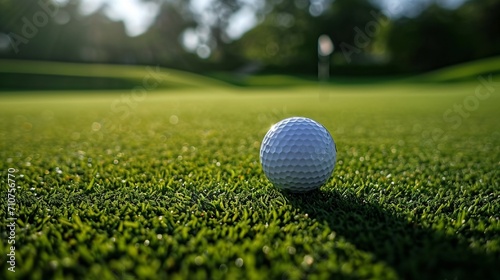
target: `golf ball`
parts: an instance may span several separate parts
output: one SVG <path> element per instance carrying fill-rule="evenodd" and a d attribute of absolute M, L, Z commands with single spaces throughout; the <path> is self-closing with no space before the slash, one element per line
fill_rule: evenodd
<path fill-rule="evenodd" d="M 336 148 L 334 140 L 326 128 L 314 120 L 302 117 L 291 117 L 283 120 L 272 126 L 263 139 L 260 150 L 260 159 L 263 170 L 269 181 L 278 188 L 284 190 L 291 192 L 306 192 L 320 187 L 329 179 L 333 171 L 336 160 Z"/>

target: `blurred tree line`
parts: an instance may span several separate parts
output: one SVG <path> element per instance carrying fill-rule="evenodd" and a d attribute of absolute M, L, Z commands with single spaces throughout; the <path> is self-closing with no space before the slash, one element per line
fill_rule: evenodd
<path fill-rule="evenodd" d="M 335 53 L 331 56 L 334 74 L 344 75 L 416 73 L 475 59 L 500 55 L 500 0 L 470 0 L 455 9 L 445 8 L 436 0 L 425 6 L 418 15 L 408 16 L 392 14 L 390 10 L 383 10 L 376 0 L 295 0 L 291 1 L 275 0 L 269 1 L 213 0 L 208 8 L 201 13 L 193 8 L 197 0 L 156 0 L 160 9 L 151 26 L 145 33 L 135 37 L 128 36 L 123 22 L 109 20 L 104 11 L 104 7 L 89 15 L 81 15 L 82 0 L 57 1 L 53 0 L 0 0 L 0 58 L 49 60 L 79 62 L 159 65 L 197 72 L 230 71 L 262 71 L 298 74 L 315 75 L 317 70 L 317 38 L 322 34 L 329 34 L 335 45 Z M 239 38 L 231 38 L 227 33 L 234 16 L 244 9 L 252 10 L 257 21 L 257 25 Z"/>

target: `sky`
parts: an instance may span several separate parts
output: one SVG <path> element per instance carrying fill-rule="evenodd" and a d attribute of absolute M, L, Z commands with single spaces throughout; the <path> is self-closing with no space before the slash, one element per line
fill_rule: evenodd
<path fill-rule="evenodd" d="M 148 30 L 158 14 L 160 6 L 159 2 L 150 1 L 145 3 L 140 0 L 123 0 L 119 1 L 103 0 L 82 0 L 81 12 L 86 15 L 91 14 L 104 6 L 104 13 L 111 19 L 117 21 L 123 21 L 128 35 L 132 37 L 140 35 Z M 199 23 L 199 27 L 186 29 L 180 39 L 183 45 L 186 50 L 196 54 L 202 58 L 208 58 L 214 46 L 210 38 L 210 29 L 206 26 L 215 24 L 216 15 L 210 13 L 210 6 L 214 0 L 193 0 L 190 9 L 194 12 Z M 468 0 L 371 0 L 378 3 L 383 11 L 388 17 L 397 18 L 402 16 L 413 17 L 417 16 L 428 5 L 433 2 L 450 9 L 456 8 Z M 229 19 L 229 25 L 226 32 L 230 39 L 234 40 L 239 38 L 246 32 L 258 24 L 258 20 L 255 12 L 264 5 L 264 0 L 242 0 L 247 4 Z M 312 15 L 317 16 L 324 10 L 323 3 L 335 1 L 336 0 L 310 0 L 309 10 Z M 307 5 L 308 1 L 301 1 Z M 66 0 L 57 0 L 63 2 Z M 320 9 L 317 9 L 319 4 Z"/>
<path fill-rule="evenodd" d="M 81 12 L 84 14 L 91 14 L 104 6 L 104 11 L 107 17 L 117 21 L 122 20 L 125 25 L 128 36 L 137 36 L 145 32 L 153 22 L 159 10 L 159 4 L 152 2 L 145 3 L 138 0 L 123 0 L 119 1 L 101 0 L 83 0 L 81 7 Z"/>
<path fill-rule="evenodd" d="M 159 11 L 159 4 L 152 2 L 145 3 L 138 0 L 123 0 L 119 1 L 103 0 L 84 0 L 80 10 L 84 14 L 90 14 L 96 11 L 101 7 L 105 6 L 104 11 L 109 18 L 116 21 L 121 20 L 124 22 L 128 36 L 137 36 L 145 32 L 153 22 Z M 254 12 L 251 8 L 246 7 L 235 14 L 230 20 L 231 24 L 228 28 L 227 32 L 230 38 L 237 39 L 247 31 L 257 24 L 257 20 Z M 212 0 L 195 0 L 191 9 L 200 15 L 200 19 L 204 21 L 210 21 L 210 15 L 203 13 L 210 4 Z M 262 2 L 259 0 L 247 0 L 247 2 Z"/>
<path fill-rule="evenodd" d="M 103 0 L 84 0 L 81 9 L 83 14 L 90 14 L 94 12 L 105 4 L 105 14 L 110 18 L 114 20 L 122 20 L 125 25 L 128 36 L 137 36 L 145 32 L 153 22 L 159 10 L 159 4 L 154 2 L 148 2 L 144 3 L 139 0 L 123 0 L 119 1 Z M 393 17 L 407 16 L 412 17 L 417 16 L 425 6 L 434 1 L 446 8 L 456 8 L 468 0 L 372 0 L 378 2 L 388 16 Z M 247 4 L 252 4 L 241 10 L 232 16 L 227 32 L 231 39 L 237 39 L 257 24 L 258 21 L 255 15 L 255 9 L 261 5 L 263 0 L 246 0 Z M 206 9 L 210 5 L 212 0 L 194 0 L 191 9 L 199 14 L 201 21 L 209 22 L 211 15 L 205 13 Z"/>
<path fill-rule="evenodd" d="M 452 9 L 457 8 L 468 0 L 374 0 L 374 2 L 378 2 L 381 7 L 386 15 L 390 17 L 396 18 L 402 16 L 413 17 L 418 16 L 423 9 L 430 4 L 434 2 L 441 6 L 445 8 Z"/>

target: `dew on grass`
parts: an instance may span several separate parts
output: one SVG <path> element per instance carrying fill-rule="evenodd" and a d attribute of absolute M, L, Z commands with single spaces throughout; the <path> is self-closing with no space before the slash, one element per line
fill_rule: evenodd
<path fill-rule="evenodd" d="M 169 119 L 169 122 L 173 125 L 177 125 L 179 123 L 179 119 L 177 115 L 171 115 Z"/>
<path fill-rule="evenodd" d="M 101 130 L 102 126 L 100 123 L 96 122 L 92 123 L 91 127 L 92 131 L 96 132 L 100 130 Z"/>
<path fill-rule="evenodd" d="M 199 266 L 203 264 L 204 260 L 202 256 L 196 256 L 194 260 L 195 264 Z"/>
<path fill-rule="evenodd" d="M 224 273 L 225 273 L 229 270 L 228 269 L 227 265 L 223 264 L 222 263 L 219 267 L 219 270 Z"/>
<path fill-rule="evenodd" d="M 314 258 L 310 255 L 305 255 L 303 259 L 302 266 L 311 266 L 313 264 L 314 260 Z"/>
<path fill-rule="evenodd" d="M 328 237 L 329 240 L 334 240 L 336 236 L 335 232 L 333 232 L 329 234 Z"/>
<path fill-rule="evenodd" d="M 235 264 L 236 266 L 241 268 L 243 266 L 244 262 L 242 258 L 238 258 L 235 260 Z"/>
<path fill-rule="evenodd" d="M 58 269 L 56 268 L 60 265 L 59 264 L 57 260 L 53 260 L 49 262 L 49 264 L 50 268 L 55 269 L 53 270 Z"/>
<path fill-rule="evenodd" d="M 262 247 L 262 249 L 263 253 L 267 255 L 270 251 L 270 248 L 269 247 L 265 245 L 265 246 Z"/>

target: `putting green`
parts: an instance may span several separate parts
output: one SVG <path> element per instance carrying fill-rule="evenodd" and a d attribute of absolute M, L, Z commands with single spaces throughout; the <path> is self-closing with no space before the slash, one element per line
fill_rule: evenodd
<path fill-rule="evenodd" d="M 457 279 L 492 278 L 497 277 L 500 248 L 500 194 L 498 185 L 500 157 L 499 87 L 492 87 L 489 92 L 478 80 L 468 83 L 437 85 L 392 84 L 331 86 L 323 88 L 308 85 L 285 89 L 263 89 L 222 87 L 188 88 L 171 91 L 113 91 L 31 92 L 5 93 L 0 97 L 2 204 L 7 205 L 7 171 L 13 167 L 16 184 L 14 215 L 17 219 L 15 235 L 15 274 L 10 272 L 5 257 L 11 250 L 4 233 L 1 244 L 3 279 L 30 277 L 34 279 L 91 278 L 111 279 L 120 278 L 155 279 L 260 278 L 319 279 L 344 278 L 410 279 L 421 278 Z M 332 179 L 318 191 L 305 195 L 284 194 L 272 188 L 261 170 L 258 157 L 261 139 L 272 124 L 288 116 L 306 116 L 321 122 L 330 130 L 338 146 L 338 160 Z"/>

